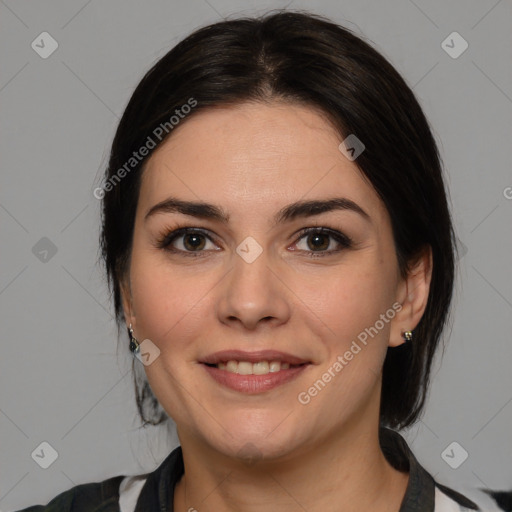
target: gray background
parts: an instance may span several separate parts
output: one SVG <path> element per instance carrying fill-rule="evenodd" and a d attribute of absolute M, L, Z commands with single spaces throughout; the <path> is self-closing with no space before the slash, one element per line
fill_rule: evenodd
<path fill-rule="evenodd" d="M 444 484 L 512 488 L 512 383 L 511 360 L 512 276 L 510 270 L 512 247 L 512 177 L 511 168 L 512 72 L 511 0 L 446 1 L 396 0 L 384 2 L 366 0 L 269 2 L 222 0 L 162 1 L 93 0 L 28 2 L 0 0 L 0 41 L 1 162 L 0 213 L 1 227 L 0 308 L 2 336 L 0 426 L 1 430 L 0 509 L 4 511 L 45 502 L 74 485 L 120 474 L 133 474 L 153 470 L 176 444 L 176 435 L 163 429 L 139 429 L 130 374 L 131 360 L 124 345 L 116 354 L 116 332 L 106 289 L 97 261 L 99 216 L 99 201 L 92 196 L 106 161 L 116 124 L 135 85 L 153 62 L 196 27 L 238 14 L 255 14 L 277 7 L 300 8 L 323 14 L 367 37 L 396 67 L 414 89 L 434 129 L 445 164 L 458 237 L 467 252 L 461 258 L 453 327 L 441 364 L 437 362 L 428 405 L 422 421 L 405 433 L 420 461 Z M 440 455 L 451 442 L 457 441 L 470 455 L 458 469 L 452 469 Z M 48 469 L 42 469 L 30 455 L 44 440 L 54 447 L 59 457 Z M 440 44 L 455 30 L 470 44 L 459 58 L 449 56 Z M 44 60 L 30 45 L 45 30 L 58 42 L 58 49 Z M 50 245 L 44 236 L 56 246 L 56 254 L 41 252 Z M 464 453 L 456 448 L 452 460 Z"/>

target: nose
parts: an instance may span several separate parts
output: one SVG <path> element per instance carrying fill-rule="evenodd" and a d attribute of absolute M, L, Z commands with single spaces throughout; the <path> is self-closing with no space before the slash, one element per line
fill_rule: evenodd
<path fill-rule="evenodd" d="M 256 260 L 249 262 L 236 254 L 233 268 L 225 277 L 219 288 L 220 298 L 216 301 L 217 315 L 220 322 L 244 330 L 254 330 L 262 326 L 277 326 L 287 322 L 290 316 L 292 293 L 286 285 L 281 271 L 271 268 L 271 263 L 264 250 Z"/>

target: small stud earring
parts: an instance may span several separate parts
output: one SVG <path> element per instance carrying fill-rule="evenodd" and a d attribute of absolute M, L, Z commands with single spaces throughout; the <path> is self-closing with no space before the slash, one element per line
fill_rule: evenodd
<path fill-rule="evenodd" d="M 408 331 L 410 330 L 406 331 L 405 331 L 402 335 L 406 343 L 412 340 L 413 336 L 413 335 L 412 331 Z"/>
<path fill-rule="evenodd" d="M 134 353 L 138 353 L 140 345 L 138 341 L 133 334 L 132 324 L 130 323 L 128 330 L 130 340 L 129 347 L 130 351 Z"/>

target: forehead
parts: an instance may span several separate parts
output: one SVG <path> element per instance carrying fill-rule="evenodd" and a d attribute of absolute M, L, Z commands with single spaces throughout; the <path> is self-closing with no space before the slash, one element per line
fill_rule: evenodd
<path fill-rule="evenodd" d="M 277 209 L 285 203 L 303 199 L 313 199 L 341 195 L 361 204 L 370 213 L 378 214 L 384 206 L 355 163 L 348 160 L 338 149 L 342 138 L 326 117 L 312 107 L 279 103 L 247 103 L 238 106 L 210 109 L 196 113 L 176 127 L 171 135 L 153 154 L 146 164 L 141 184 L 140 207 L 145 208 L 165 199 L 167 195 L 179 196 L 191 200 L 201 200 L 221 204 L 227 211 L 251 208 L 268 205 Z"/>

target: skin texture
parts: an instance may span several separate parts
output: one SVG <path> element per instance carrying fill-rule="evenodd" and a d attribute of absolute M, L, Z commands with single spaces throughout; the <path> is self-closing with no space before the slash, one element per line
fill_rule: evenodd
<path fill-rule="evenodd" d="M 387 348 L 403 343 L 402 332 L 414 329 L 425 309 L 430 281 L 431 251 L 419 258 L 406 280 L 399 275 L 389 216 L 380 199 L 358 168 L 337 149 L 342 138 L 322 115 L 310 107 L 275 102 L 251 103 L 199 112 L 182 122 L 150 158 L 144 170 L 136 216 L 130 268 L 123 285 L 123 304 L 127 323 L 132 323 L 136 338 L 149 339 L 160 349 L 160 356 L 144 370 L 156 397 L 175 422 L 184 454 L 185 476 L 176 487 L 175 510 L 222 511 L 304 510 L 313 511 L 356 510 L 399 510 L 409 475 L 397 472 L 386 462 L 378 443 L 381 371 Z M 262 394 L 248 395 L 225 388 L 213 380 L 198 361 L 206 355 L 225 349 L 256 350 L 276 349 L 312 362 L 295 380 Z M 397 302 L 403 307 L 306 406 L 298 401 L 298 394 L 309 389 L 349 347 L 361 332 L 371 326 Z M 370 216 L 370 221 L 352 210 L 338 210 L 272 225 L 273 214 L 294 201 L 345 197 L 357 203 Z M 168 211 L 144 218 L 150 208 L 169 197 L 216 204 L 231 216 L 227 224 Z M 157 248 L 158 239 L 180 226 L 205 230 L 213 239 L 204 238 L 199 258 Z M 346 249 L 325 234 L 318 243 L 323 249 L 316 249 L 314 235 L 299 237 L 301 228 L 327 227 L 349 236 L 354 244 Z M 264 250 L 254 262 L 248 264 L 235 250 L 250 235 Z M 186 235 L 172 241 L 177 250 L 193 252 Z M 324 256 L 308 257 L 323 251 Z"/>

